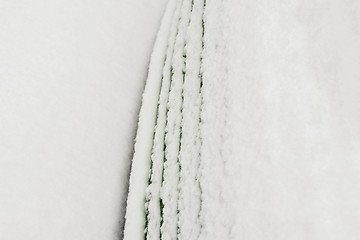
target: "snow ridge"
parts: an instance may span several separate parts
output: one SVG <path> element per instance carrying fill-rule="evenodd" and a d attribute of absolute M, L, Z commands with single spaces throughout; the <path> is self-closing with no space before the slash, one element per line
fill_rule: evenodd
<path fill-rule="evenodd" d="M 164 173 L 164 180 L 160 192 L 164 206 L 163 211 L 163 223 L 161 227 L 161 231 L 163 239 L 173 239 L 177 238 L 178 228 L 177 229 L 178 206 L 178 193 L 179 173 L 180 167 L 178 158 L 181 145 L 180 145 L 182 136 L 181 129 L 181 124 L 182 116 L 181 112 L 182 104 L 182 93 L 184 77 L 184 72 L 185 60 L 184 56 L 185 36 L 190 14 L 191 6 L 191 0 L 184 0 L 181 9 L 181 16 L 179 20 L 179 30 L 176 39 L 174 49 L 175 49 L 172 63 L 170 83 L 171 84 L 168 103 L 167 104 L 167 122 L 165 132 L 165 140 L 166 146 L 165 150 Z"/>
<path fill-rule="evenodd" d="M 201 91 L 201 63 L 203 28 L 202 20 L 203 16 L 204 1 L 194 1 L 192 8 L 191 17 L 187 31 L 185 53 L 186 58 L 185 67 L 185 75 L 183 91 L 182 128 L 181 148 L 179 157 L 180 167 L 179 196 L 179 220 L 178 224 L 179 230 L 179 239 L 197 239 L 200 233 L 200 228 L 199 215 L 201 203 L 201 196 L 199 176 L 201 139 L 200 138 L 200 129 Z"/>
<path fill-rule="evenodd" d="M 160 228 L 162 216 L 162 199 L 160 199 L 160 190 L 163 180 L 163 163 L 165 158 L 164 149 L 166 148 L 165 141 L 165 131 L 167 111 L 167 104 L 169 96 L 172 58 L 174 51 L 174 46 L 175 40 L 178 30 L 178 24 L 181 6 L 182 1 L 178 1 L 173 16 L 167 49 L 166 58 L 162 72 L 162 81 L 157 110 L 156 124 L 151 159 L 151 163 L 149 179 L 149 184 L 146 190 L 146 204 L 145 204 L 147 216 L 146 215 L 145 236 L 150 239 L 160 239 Z"/>
<path fill-rule="evenodd" d="M 130 182 L 130 187 L 124 239 L 188 239 L 199 239 L 202 224 L 200 220 L 201 202 L 200 168 L 201 156 L 201 135 L 200 131 L 202 100 L 201 94 L 202 82 L 202 55 L 204 44 L 204 0 L 186 0 L 178 1 L 174 0 L 170 2 L 165 14 L 161 28 L 156 45 L 149 70 L 149 77 L 144 94 L 139 124 L 139 132 L 137 138 L 131 181 L 139 181 L 148 186 L 144 189 Z M 132 197 L 136 195 L 137 208 L 142 200 L 144 213 L 135 208 Z M 147 138 L 140 136 L 144 129 L 145 124 L 149 125 L 147 132 Z M 146 148 L 137 146 L 144 141 L 147 141 Z M 143 168 L 140 174 L 136 164 L 142 164 Z M 151 108 L 151 122 L 147 112 Z M 136 220 L 128 216 L 137 215 Z M 158 91 L 151 85 L 157 84 Z M 152 94 L 151 102 L 146 99 Z M 150 135 L 150 122 L 153 127 Z M 144 173 L 147 167 L 148 174 Z"/>
<path fill-rule="evenodd" d="M 150 63 L 148 77 L 143 96 L 142 104 L 139 117 L 138 129 L 136 139 L 134 157 L 133 156 L 129 185 L 129 190 L 125 220 L 124 239 L 144 239 L 145 220 L 146 216 L 144 209 L 144 205 L 145 193 L 148 182 L 147 178 L 150 167 L 150 160 L 154 136 L 154 129 L 156 118 L 158 95 L 159 95 L 163 69 L 167 48 L 167 42 L 170 32 L 171 19 L 176 5 L 177 0 L 171 0 L 168 4 L 164 14 L 160 29 L 158 33 Z"/>

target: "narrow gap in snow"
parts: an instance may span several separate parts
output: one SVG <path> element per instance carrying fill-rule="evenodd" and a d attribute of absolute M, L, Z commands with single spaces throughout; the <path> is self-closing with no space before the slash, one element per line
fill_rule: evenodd
<path fill-rule="evenodd" d="M 203 167 L 202 166 L 202 149 L 203 145 L 202 126 L 201 128 L 203 121 L 202 117 L 203 107 L 203 100 L 204 102 L 202 90 L 203 92 L 203 62 L 204 46 L 205 30 L 206 32 L 205 25 L 205 17 L 206 1 L 208 0 L 203 0 L 203 6 L 201 18 L 201 28 L 202 32 L 201 41 L 201 45 L 200 66 L 200 71 L 199 75 L 200 81 L 200 91 L 199 89 L 200 97 L 200 103 L 199 124 L 198 132 L 200 144 L 199 157 L 199 161 L 197 169 L 198 169 L 197 174 L 197 183 L 199 188 L 200 194 L 200 204 L 198 214 L 199 228 L 199 234 L 198 239 L 201 234 L 204 224 L 204 222 L 202 218 L 203 200 L 202 174 Z"/>

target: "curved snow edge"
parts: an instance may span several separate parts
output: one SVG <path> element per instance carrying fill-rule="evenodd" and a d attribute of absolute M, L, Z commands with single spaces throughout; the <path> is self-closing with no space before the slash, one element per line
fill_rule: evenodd
<path fill-rule="evenodd" d="M 153 143 L 154 129 L 156 120 L 157 104 L 161 86 L 162 72 L 166 54 L 168 37 L 170 29 L 171 19 L 173 11 L 176 5 L 176 0 L 170 0 L 166 8 L 155 43 L 150 62 L 148 77 L 142 99 L 142 104 L 139 115 L 137 135 L 135 141 L 135 150 L 131 170 L 129 182 L 129 192 L 127 202 L 127 206 L 125 218 L 124 239 L 134 240 L 144 238 L 145 214 L 145 193 L 147 185 L 150 166 L 151 151 Z"/>

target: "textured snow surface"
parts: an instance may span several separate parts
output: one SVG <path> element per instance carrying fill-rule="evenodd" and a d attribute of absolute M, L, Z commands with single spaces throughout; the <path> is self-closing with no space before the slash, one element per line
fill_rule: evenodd
<path fill-rule="evenodd" d="M 149 78 L 146 87 L 140 116 L 131 176 L 125 231 L 125 239 L 209 239 L 244 239 L 248 240 L 277 239 L 357 239 L 360 235 L 360 186 L 360 67 L 360 2 L 353 0 L 312 1 L 208 0 L 169 1 L 151 61 Z"/>
<path fill-rule="evenodd" d="M 123 0 L 92 0 L 88 1 L 66 0 L 49 1 L 43 0 L 0 1 L 0 239 L 9 240 L 29 239 L 40 240 L 99 240 L 116 239 L 123 224 L 129 170 L 141 98 L 152 48 L 166 4 L 166 0 L 139 1 Z"/>

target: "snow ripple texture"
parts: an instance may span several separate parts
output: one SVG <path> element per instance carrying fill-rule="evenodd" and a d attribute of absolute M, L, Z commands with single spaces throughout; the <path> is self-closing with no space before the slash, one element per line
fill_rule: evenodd
<path fill-rule="evenodd" d="M 134 171 L 140 172 L 136 168 L 137 154 L 147 152 L 148 163 L 148 181 L 144 190 L 145 203 L 140 207 L 140 200 L 137 209 L 132 209 L 133 202 L 131 202 L 133 191 L 131 186 L 128 200 L 127 219 L 125 229 L 125 238 L 132 239 L 141 237 L 135 231 L 130 229 L 136 225 L 142 228 L 143 236 L 148 239 L 199 239 L 201 227 L 200 215 L 201 205 L 200 163 L 201 157 L 201 133 L 200 129 L 202 101 L 201 93 L 202 85 L 202 72 L 201 67 L 204 44 L 204 9 L 206 4 L 204 0 L 184 0 L 178 1 L 174 0 L 169 2 L 153 53 L 152 64 L 160 64 L 161 58 L 162 69 L 157 65 L 155 75 L 155 68 L 150 69 L 149 77 L 143 98 L 143 102 L 149 102 L 147 94 L 154 90 L 152 81 L 158 84 L 158 97 L 155 109 L 152 105 L 153 129 L 152 134 L 148 128 L 146 135 L 152 135 L 152 143 L 150 148 L 141 144 L 143 139 L 138 139 L 141 132 L 142 118 L 140 117 L 138 134 L 130 185 L 136 180 Z M 132 222 L 131 216 L 135 216 L 135 212 L 138 212 L 139 220 L 142 224 Z M 138 165 L 144 171 L 146 167 Z M 140 157 L 145 159 L 145 154 Z"/>

